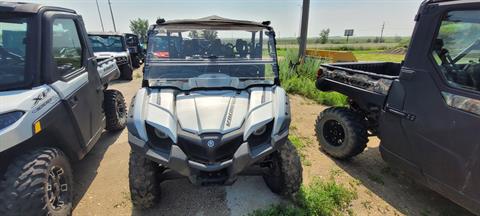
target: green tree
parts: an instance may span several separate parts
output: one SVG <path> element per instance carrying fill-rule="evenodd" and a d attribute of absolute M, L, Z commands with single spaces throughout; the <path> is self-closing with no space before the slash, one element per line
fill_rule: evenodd
<path fill-rule="evenodd" d="M 134 20 L 130 20 L 130 29 L 134 34 L 138 35 L 141 42 L 145 42 L 149 25 L 148 21 L 149 20 L 145 19 L 138 18 Z"/>
<path fill-rule="evenodd" d="M 201 34 L 203 38 L 207 40 L 212 41 L 218 38 L 218 33 L 217 31 L 207 30 L 202 30 L 202 34 Z"/>
<path fill-rule="evenodd" d="M 323 29 L 320 34 L 320 43 L 322 44 L 326 44 L 328 41 L 330 33 L 330 29 L 329 28 L 327 29 Z"/>
<path fill-rule="evenodd" d="M 199 32 L 197 30 L 193 30 L 189 32 L 188 36 L 191 38 L 199 38 L 200 36 Z"/>

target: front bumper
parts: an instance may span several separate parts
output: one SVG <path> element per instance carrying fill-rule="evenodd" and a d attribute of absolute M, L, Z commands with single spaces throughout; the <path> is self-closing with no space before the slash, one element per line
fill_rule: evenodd
<path fill-rule="evenodd" d="M 289 131 L 287 130 L 282 133 L 273 137 L 269 142 L 257 145 L 253 148 L 246 142 L 242 143 L 236 151 L 231 159 L 216 163 L 203 163 L 191 160 L 187 154 L 176 144 L 172 145 L 170 153 L 163 152 L 150 147 L 149 143 L 142 140 L 130 133 L 129 134 L 129 143 L 133 150 L 143 154 L 149 159 L 169 168 L 183 176 L 187 177 L 194 185 L 217 184 L 223 184 L 228 185 L 234 183 L 239 174 L 251 165 L 263 159 L 275 151 L 279 146 L 284 144 L 288 138 Z"/>

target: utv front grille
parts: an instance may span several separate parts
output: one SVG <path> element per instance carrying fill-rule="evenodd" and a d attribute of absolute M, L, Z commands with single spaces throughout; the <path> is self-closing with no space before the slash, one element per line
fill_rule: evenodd
<path fill-rule="evenodd" d="M 206 164 L 223 162 L 232 159 L 235 153 L 240 146 L 243 142 L 243 134 L 239 134 L 239 135 L 229 139 L 226 138 L 220 134 L 203 134 L 199 140 L 194 141 L 180 135 L 178 138 L 178 144 L 182 150 L 186 153 L 189 158 L 190 159 L 197 162 Z M 218 137 L 213 141 L 215 142 L 213 147 L 208 145 L 209 137 Z"/>

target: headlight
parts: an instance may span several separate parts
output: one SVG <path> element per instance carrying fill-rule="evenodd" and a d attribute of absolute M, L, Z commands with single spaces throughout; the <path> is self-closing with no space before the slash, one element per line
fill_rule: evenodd
<path fill-rule="evenodd" d="M 157 129 L 154 130 L 156 136 L 161 139 L 165 139 L 169 138 L 168 135 L 162 132 Z"/>
<path fill-rule="evenodd" d="M 17 111 L 8 113 L 4 114 L 1 114 L 0 117 L 0 130 L 1 130 L 13 124 L 19 120 L 23 115 L 24 113 L 20 111 Z"/>
<path fill-rule="evenodd" d="M 119 61 L 126 61 L 126 57 L 117 57 L 116 60 Z"/>
<path fill-rule="evenodd" d="M 265 126 L 262 127 L 253 132 L 253 135 L 258 136 L 259 136 L 265 133 L 267 129 L 267 127 Z"/>

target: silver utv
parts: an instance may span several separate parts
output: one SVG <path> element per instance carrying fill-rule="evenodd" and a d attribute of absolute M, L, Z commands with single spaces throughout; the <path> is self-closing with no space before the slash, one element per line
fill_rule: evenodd
<path fill-rule="evenodd" d="M 159 179 L 166 180 L 178 177 L 187 177 L 194 185 L 218 185 L 233 184 L 239 175 L 248 174 L 262 175 L 271 191 L 284 195 L 290 195 L 298 191 L 302 180 L 302 170 L 298 153 L 292 144 L 288 141 L 289 127 L 291 119 L 288 96 L 279 84 L 279 72 L 275 44 L 275 34 L 268 22 L 261 23 L 226 19 L 219 17 L 209 17 L 196 20 L 176 20 L 167 22 L 160 20 L 150 27 L 143 85 L 132 101 L 128 120 L 129 142 L 132 148 L 130 159 L 130 187 L 133 204 L 137 207 L 144 208 L 151 207 L 159 197 Z"/>

